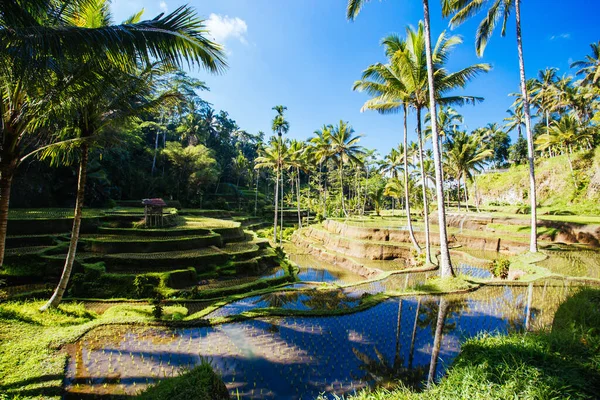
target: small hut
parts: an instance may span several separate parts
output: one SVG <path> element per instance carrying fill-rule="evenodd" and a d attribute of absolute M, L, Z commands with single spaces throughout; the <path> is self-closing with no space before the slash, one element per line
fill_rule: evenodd
<path fill-rule="evenodd" d="M 162 227 L 164 223 L 164 209 L 167 205 L 162 198 L 152 198 L 150 199 L 143 199 L 142 203 L 144 206 L 144 218 L 146 228 L 161 226 Z"/>

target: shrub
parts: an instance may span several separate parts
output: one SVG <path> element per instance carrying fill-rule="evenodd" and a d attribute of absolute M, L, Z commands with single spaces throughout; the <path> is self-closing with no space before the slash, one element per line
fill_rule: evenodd
<path fill-rule="evenodd" d="M 138 298 L 145 298 L 152 297 L 155 293 L 157 289 L 160 282 L 160 278 L 156 276 L 146 275 L 137 275 L 134 280 L 133 284 L 135 293 Z"/>
<path fill-rule="evenodd" d="M 164 299 L 161 293 L 157 290 L 155 290 L 154 295 L 153 301 L 152 302 L 153 306 L 152 313 L 154 317 L 154 318 L 158 320 L 162 318 L 163 314 L 164 307 L 163 304 L 163 299 Z"/>
<path fill-rule="evenodd" d="M 506 258 L 498 258 L 493 260 L 490 266 L 490 271 L 494 277 L 504 279 L 508 277 L 510 266 L 510 260 Z"/>

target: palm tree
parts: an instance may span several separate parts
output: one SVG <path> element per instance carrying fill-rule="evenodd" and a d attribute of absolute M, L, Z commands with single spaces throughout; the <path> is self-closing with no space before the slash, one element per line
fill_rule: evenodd
<path fill-rule="evenodd" d="M 295 171 L 291 174 L 295 179 L 297 204 L 298 226 L 302 228 L 301 212 L 300 187 L 300 170 L 306 170 L 306 148 L 303 141 L 292 140 L 290 144 L 289 153 L 289 166 Z"/>
<path fill-rule="evenodd" d="M 272 128 L 273 132 L 277 133 L 279 148 L 278 155 L 279 159 L 276 165 L 277 171 L 277 178 L 275 192 L 275 203 L 274 234 L 274 240 L 276 240 L 277 234 L 277 219 L 279 188 L 279 176 L 281 179 L 281 193 L 282 191 L 281 200 L 281 226 L 283 223 L 283 181 L 282 158 L 283 151 L 282 134 L 289 132 L 289 123 L 286 119 L 285 121 L 284 112 L 288 108 L 282 105 L 278 105 L 271 108 L 277 112 L 277 113 L 272 122 Z"/>
<path fill-rule="evenodd" d="M 331 134 L 331 154 L 338 162 L 340 185 L 340 191 L 342 210 L 345 216 L 348 216 L 345 206 L 343 175 L 344 164 L 350 162 L 355 163 L 359 161 L 359 156 L 363 155 L 364 151 L 362 147 L 358 145 L 361 135 L 355 135 L 354 129 L 346 122 L 340 120 L 339 124 L 333 127 Z"/>
<path fill-rule="evenodd" d="M 518 107 L 514 107 L 514 111 L 510 109 L 506 111 L 510 116 L 503 119 L 506 123 L 504 127 L 508 133 L 517 128 L 518 136 L 522 136 L 522 128 L 525 127 L 525 118 L 522 109 Z"/>
<path fill-rule="evenodd" d="M 473 181 L 473 172 L 478 171 L 483 168 L 485 160 L 493 155 L 493 151 L 485 146 L 483 141 L 479 135 L 469 135 L 464 131 L 455 131 L 451 138 L 446 142 L 446 154 L 449 164 L 453 165 L 457 175 L 459 195 L 460 200 L 460 194 L 461 178 L 464 182 L 465 205 L 468 212 L 469 211 L 467 185 L 467 180 Z"/>
<path fill-rule="evenodd" d="M 564 146 L 568 161 L 574 185 L 577 189 L 577 182 L 574 173 L 573 163 L 571 157 L 573 148 L 584 142 L 593 138 L 593 134 L 590 130 L 580 126 L 579 122 L 573 115 L 567 114 L 558 121 L 553 122 L 550 126 L 547 133 L 541 135 L 537 138 L 536 143 L 539 150 L 543 151 L 554 146 L 561 148 Z"/>
<path fill-rule="evenodd" d="M 312 152 L 314 159 L 319 165 L 319 189 L 321 194 L 323 215 L 325 218 L 327 215 L 327 181 L 323 176 L 323 165 L 327 166 L 327 162 L 331 156 L 331 132 L 333 128 L 331 125 L 324 125 L 321 129 L 314 132 L 315 136 L 310 139 L 310 143 L 313 149 Z"/>
<path fill-rule="evenodd" d="M 68 284 L 75 259 L 80 230 L 85 192 L 89 147 L 94 143 L 104 140 L 117 139 L 110 136 L 114 125 L 132 120 L 142 113 L 166 107 L 173 107 L 180 98 L 179 94 L 172 92 L 166 92 L 155 98 L 154 93 L 153 78 L 159 71 L 153 68 L 148 68 L 138 74 L 125 74 L 119 71 L 104 71 L 103 79 L 92 86 L 88 87 L 88 96 L 84 98 L 63 96 L 62 103 L 67 115 L 71 115 L 75 123 L 66 130 L 67 134 L 75 132 L 77 138 L 81 138 L 79 150 L 80 156 L 77 192 L 73 224 L 69 246 L 62 275 L 57 287 L 49 301 L 39 309 L 42 311 L 59 306 Z M 67 164 L 70 160 L 70 149 L 59 148 L 51 146 L 42 151 L 42 157 L 51 157 L 56 163 L 65 158 Z M 79 95 L 78 90 L 75 95 Z"/>
<path fill-rule="evenodd" d="M 416 110 L 418 143 L 419 147 L 418 155 L 423 184 L 423 204 L 425 223 L 426 250 L 426 262 L 431 263 L 429 235 L 428 205 L 426 192 L 423 156 L 422 110 L 428 106 L 429 90 L 426 72 L 426 42 L 424 26 L 421 22 L 417 30 L 408 26 L 405 52 L 397 52 L 395 56 L 402 71 L 403 82 L 407 91 L 411 94 L 410 101 L 411 106 Z M 434 78 L 437 91 L 434 96 L 439 104 L 462 104 L 479 101 L 481 98 L 470 96 L 445 95 L 453 89 L 464 87 L 468 81 L 478 74 L 489 70 L 490 66 L 486 64 L 476 64 L 450 74 L 444 67 L 449 57 L 450 51 L 462 41 L 456 36 L 448 37 L 443 32 L 438 38 L 433 56 L 434 63 Z M 442 276 L 452 276 L 452 268 L 447 245 L 446 226 L 440 226 L 440 237 Z M 439 144 L 438 123 L 432 119 L 433 150 L 438 200 L 438 206 L 443 208 L 444 204 L 439 205 L 439 197 L 443 189 L 443 183 L 442 170 L 438 171 L 438 167 L 436 159 L 436 148 Z M 445 224 L 445 211 L 441 210 L 439 214 L 440 225 L 442 216 Z"/>
<path fill-rule="evenodd" d="M 353 90 L 365 91 L 374 97 L 363 104 L 361 112 L 368 109 L 375 110 L 382 114 L 395 113 L 401 108 L 403 112 L 403 150 L 405 201 L 405 206 L 409 235 L 416 251 L 420 253 L 421 249 L 414 235 L 412 224 L 408 188 L 408 162 L 407 123 L 408 105 L 410 97 L 403 82 L 398 64 L 394 62 L 394 54 L 398 51 L 403 51 L 406 47 L 406 43 L 395 35 L 391 35 L 381 40 L 390 63 L 384 65 L 380 63 L 369 66 L 363 73 L 362 79 L 354 84 Z"/>
<path fill-rule="evenodd" d="M 570 68 L 579 68 L 576 74 L 579 76 L 583 76 L 582 84 L 598 86 L 600 82 L 600 40 L 598 43 L 594 43 L 590 44 L 592 51 L 591 55 L 587 55 L 584 60 L 577 61 L 571 64 Z"/>
<path fill-rule="evenodd" d="M 277 211 L 279 196 L 279 189 L 280 173 L 282 169 L 282 164 L 289 154 L 285 142 L 280 142 L 278 139 L 272 138 L 268 147 L 263 148 L 260 156 L 255 159 L 255 169 L 262 169 L 275 170 L 276 175 L 275 178 L 275 203 L 273 241 L 277 242 L 277 220 L 278 216 Z"/>
<path fill-rule="evenodd" d="M 515 14 L 517 47 L 519 61 L 520 81 L 520 87 L 523 101 L 526 133 L 528 148 L 529 175 L 530 187 L 529 195 L 531 204 L 531 223 L 530 252 L 537 252 L 537 203 L 534 158 L 534 146 L 531 125 L 531 120 L 529 96 L 527 89 L 524 58 L 522 43 L 521 20 L 521 0 L 442 0 L 444 17 L 453 14 L 450 22 L 451 26 L 457 26 L 487 7 L 487 14 L 478 27 L 476 35 L 476 51 L 478 56 L 482 56 L 488 41 L 492 34 L 498 20 L 502 18 L 502 25 L 501 36 L 505 36 L 507 23 L 513 10 Z"/>
<path fill-rule="evenodd" d="M 438 136 L 436 94 L 438 91 L 434 77 L 434 57 L 432 52 L 430 26 L 429 5 L 429 0 L 422 0 L 424 21 L 423 23 L 424 31 L 427 80 L 429 99 L 429 108 L 432 118 L 433 148 L 436 178 L 436 190 L 438 206 L 438 221 L 440 229 L 441 273 L 442 277 L 453 275 L 451 261 L 448 246 L 444 197 L 443 189 L 442 160 Z M 367 0 L 348 0 L 347 15 L 348 19 L 354 20 Z"/>
<path fill-rule="evenodd" d="M 70 67 L 74 60 L 93 60 L 96 68 L 110 67 L 117 62 L 122 69 L 134 69 L 138 61 L 148 64 L 154 59 L 178 66 L 185 61 L 204 66 L 211 72 L 220 72 L 226 66 L 221 46 L 206 39 L 204 24 L 190 7 L 181 7 L 170 14 L 146 21 L 140 21 L 141 12 L 120 25 L 110 25 L 107 2 L 64 1 L 4 2 L 0 5 L 0 73 L 0 106 L 2 122 L 0 128 L 3 144 L 0 155 L 0 268 L 3 264 L 9 201 L 12 179 L 17 168 L 23 159 L 25 148 L 31 149 L 45 142 L 31 138 L 49 114 L 44 111 L 51 107 L 60 91 L 76 84 L 76 80 L 62 73 L 63 66 Z M 95 16 L 94 24 L 83 25 L 87 21 L 85 16 Z M 58 75 L 68 78 L 62 81 L 62 85 L 56 85 Z"/>

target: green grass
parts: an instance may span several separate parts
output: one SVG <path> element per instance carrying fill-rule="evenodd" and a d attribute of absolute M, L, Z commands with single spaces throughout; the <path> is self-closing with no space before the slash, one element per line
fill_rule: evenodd
<path fill-rule="evenodd" d="M 486 335 L 468 340 L 461 348 L 461 352 L 448 371 L 447 376 L 427 390 L 420 392 L 415 392 L 403 387 L 390 391 L 383 389 L 368 390 L 347 398 L 352 400 L 451 399 L 567 399 L 595 399 L 600 391 L 600 304 L 600 289 L 585 289 L 570 298 L 560 306 L 555 316 L 554 326 L 551 331 L 503 336 Z"/>
<path fill-rule="evenodd" d="M 142 305 L 137 306 L 127 305 L 115 306 L 100 316 L 85 309 L 84 305 L 79 303 L 63 303 L 60 308 L 42 313 L 38 311 L 43 301 L 29 301 L 25 302 L 9 302 L 0 304 L 0 399 L 3 393 L 8 398 L 61 398 L 67 354 L 59 350 L 61 346 L 75 340 L 88 330 L 104 324 L 117 323 L 146 323 L 152 321 L 152 306 Z M 187 312 L 185 308 L 178 306 L 167 306 L 164 319 L 182 318 Z"/>

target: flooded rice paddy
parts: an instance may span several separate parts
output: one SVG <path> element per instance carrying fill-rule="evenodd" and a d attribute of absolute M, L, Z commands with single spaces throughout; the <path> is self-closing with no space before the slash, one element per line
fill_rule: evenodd
<path fill-rule="evenodd" d="M 265 318 L 208 327 L 172 329 L 128 326 L 106 327 L 93 330 L 72 346 L 67 372 L 66 387 L 70 397 L 76 398 L 84 393 L 95 394 L 133 394 L 159 379 L 176 375 L 183 369 L 192 367 L 204 358 L 210 359 L 234 398 L 255 399 L 313 399 L 323 392 L 330 396 L 351 393 L 367 385 L 402 380 L 409 386 L 418 386 L 430 376 L 438 379 L 459 351 L 461 342 L 482 332 L 499 333 L 527 329 L 539 329 L 550 326 L 555 312 L 562 301 L 580 287 L 555 279 L 518 286 L 487 286 L 462 295 L 405 297 L 390 299 L 364 311 L 334 317 L 297 317 Z M 210 317 L 235 314 L 256 307 L 276 307 L 296 309 L 332 309 L 340 307 L 354 308 L 360 300 L 361 293 L 385 290 L 395 284 L 405 284 L 406 276 L 392 275 L 377 288 L 357 287 L 334 291 L 318 291 L 286 292 L 250 297 L 217 310 Z M 416 281 L 427 276 L 426 272 L 420 277 L 410 277 Z"/>

